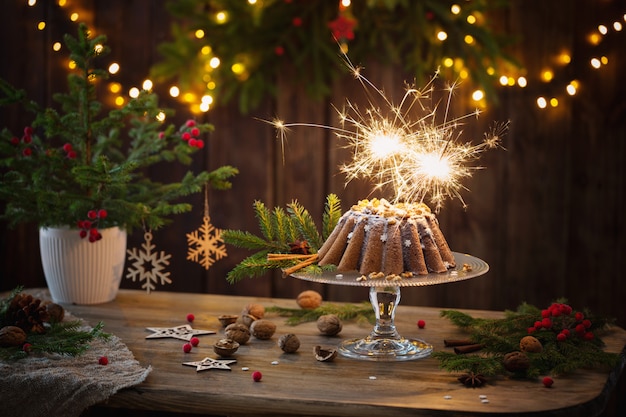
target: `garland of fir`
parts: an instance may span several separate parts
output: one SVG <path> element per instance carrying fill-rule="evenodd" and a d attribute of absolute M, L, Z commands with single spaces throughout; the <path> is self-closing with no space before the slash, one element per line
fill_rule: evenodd
<path fill-rule="evenodd" d="M 506 311 L 503 319 L 475 318 L 465 313 L 454 310 L 444 310 L 440 314 L 468 333 L 471 342 L 482 346 L 481 350 L 474 354 L 459 354 L 446 351 L 433 352 L 433 357 L 439 360 L 441 368 L 450 372 L 463 372 L 467 374 L 488 376 L 505 375 L 517 378 L 535 378 L 541 375 L 559 375 L 568 373 L 577 369 L 590 368 L 613 367 L 617 365 L 620 359 L 620 354 L 603 351 L 604 344 L 599 336 L 606 331 L 612 320 L 594 315 L 588 310 L 574 312 L 565 300 L 559 300 L 546 309 L 542 310 L 526 303 L 521 304 L 516 311 Z M 530 362 L 527 369 L 512 371 L 507 370 L 504 363 L 505 355 L 522 350 L 520 346 L 521 339 L 530 335 L 542 344 L 541 352 L 524 352 Z"/>
<path fill-rule="evenodd" d="M 302 86 L 311 98 L 320 99 L 331 95 L 333 81 L 347 73 L 340 54 L 348 54 L 351 61 L 359 65 L 373 59 L 385 65 L 398 65 L 419 83 L 441 67 L 445 76 L 454 79 L 464 75 L 486 92 L 487 97 L 494 98 L 497 70 L 504 66 L 518 66 L 514 58 L 504 51 L 514 40 L 496 31 L 489 16 L 506 6 L 509 0 L 473 0 L 461 2 L 450 0 L 352 0 L 350 6 L 344 6 L 338 1 L 276 0 L 259 2 L 207 0 L 179 0 L 167 2 L 167 8 L 172 17 L 171 40 L 160 44 L 158 49 L 163 58 L 152 70 L 151 76 L 158 81 L 176 81 L 183 92 L 191 92 L 199 97 L 210 93 L 216 105 L 236 99 L 242 112 L 253 110 L 264 98 L 277 95 L 278 79 L 285 78 L 285 73 L 293 73 L 294 82 Z M 445 39 L 438 38 L 439 32 L 447 34 Z M 452 59 L 453 65 L 445 64 Z"/>
<path fill-rule="evenodd" d="M 263 202 L 254 201 L 254 209 L 262 236 L 256 235 L 247 231 L 233 230 L 223 230 L 221 235 L 225 243 L 238 247 L 255 251 L 255 253 L 244 259 L 227 274 L 227 280 L 231 283 L 235 283 L 245 278 L 259 277 L 271 270 L 282 269 L 286 275 L 301 269 L 304 273 L 321 273 L 322 268 L 334 268 L 334 266 L 327 266 L 321 267 L 316 264 L 317 252 L 326 238 L 330 235 L 341 216 L 341 207 L 339 198 L 334 194 L 329 194 L 326 199 L 325 208 L 323 215 L 321 233 L 317 227 L 310 213 L 300 204 L 296 201 L 289 203 L 286 209 L 276 206 L 272 212 Z"/>

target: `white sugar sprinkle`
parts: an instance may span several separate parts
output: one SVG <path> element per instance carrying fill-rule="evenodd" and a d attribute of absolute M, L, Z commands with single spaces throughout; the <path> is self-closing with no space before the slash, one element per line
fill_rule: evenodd
<path fill-rule="evenodd" d="M 371 380 L 375 380 L 378 378 L 375 376 L 369 376 L 369 379 Z"/>
<path fill-rule="evenodd" d="M 478 396 L 480 397 L 478 398 L 482 399 L 486 399 L 487 397 L 488 396 L 483 394 Z"/>
<path fill-rule="evenodd" d="M 481 402 L 482 403 L 486 404 L 490 402 L 489 401 L 488 399 L 482 399 Z"/>
<path fill-rule="evenodd" d="M 447 400 L 453 399 L 452 398 L 452 396 L 450 395 L 445 395 L 443 398 Z"/>
<path fill-rule="evenodd" d="M 336 277 L 338 279 L 343 279 L 343 274 L 337 274 Z"/>
<path fill-rule="evenodd" d="M 271 364 L 274 365 L 278 365 L 279 363 L 279 361 L 272 361 Z"/>
<path fill-rule="evenodd" d="M 244 371 L 248 371 L 249 369 L 249 367 L 242 367 L 241 370 Z"/>

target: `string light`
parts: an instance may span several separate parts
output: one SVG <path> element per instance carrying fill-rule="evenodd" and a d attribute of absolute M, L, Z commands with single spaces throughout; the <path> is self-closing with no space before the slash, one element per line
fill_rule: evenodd
<path fill-rule="evenodd" d="M 119 64 L 115 62 L 114 62 L 110 64 L 108 68 L 109 73 L 113 75 L 113 74 L 117 74 L 119 72 L 120 68 Z"/>
<path fill-rule="evenodd" d="M 138 88 L 136 87 L 132 87 L 129 91 L 129 96 L 132 98 L 136 98 L 139 96 L 140 92 Z"/>
<path fill-rule="evenodd" d="M 40 21 L 37 25 L 38 30 L 40 30 L 40 31 L 45 29 L 46 25 L 47 24 L 43 21 Z"/>
<path fill-rule="evenodd" d="M 153 87 L 153 83 L 150 79 L 146 79 L 142 84 L 142 86 L 143 90 L 148 91 L 152 90 Z"/>
<path fill-rule="evenodd" d="M 178 87 L 176 86 L 171 86 L 169 90 L 169 93 L 171 97 L 175 98 L 179 96 L 180 95 L 180 91 Z"/>

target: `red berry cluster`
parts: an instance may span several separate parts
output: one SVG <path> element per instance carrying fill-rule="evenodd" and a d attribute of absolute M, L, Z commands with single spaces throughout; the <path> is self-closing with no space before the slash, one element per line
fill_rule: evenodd
<path fill-rule="evenodd" d="M 556 339 L 561 342 L 566 340 L 574 334 L 585 340 L 593 340 L 594 334 L 589 330 L 592 324 L 590 320 L 585 318 L 583 312 L 577 312 L 573 313 L 572 307 L 563 303 L 554 303 L 548 308 L 541 311 L 542 320 L 537 320 L 532 327 L 528 328 L 528 334 L 544 329 L 552 331 L 556 333 Z"/>
<path fill-rule="evenodd" d="M 205 146 L 204 140 L 197 138 L 200 134 L 200 129 L 196 127 L 196 122 L 193 120 L 189 120 L 185 123 L 185 127 L 181 135 L 182 140 L 186 141 L 190 146 L 195 147 L 201 149 Z"/>
<path fill-rule="evenodd" d="M 77 155 L 76 151 L 73 148 L 71 143 L 65 143 L 62 148 L 65 152 L 68 159 L 75 159 Z"/>
<path fill-rule="evenodd" d="M 20 145 L 18 144 L 23 143 L 28 146 L 25 146 L 22 150 L 22 155 L 26 157 L 32 156 L 33 149 L 29 146 L 32 142 L 33 128 L 27 125 L 24 129 L 24 133 L 21 139 L 15 136 L 10 139 L 11 144 L 15 146 Z"/>
<path fill-rule="evenodd" d="M 98 221 L 103 219 L 107 217 L 108 213 L 105 209 L 101 209 L 97 210 L 89 210 L 87 214 L 88 220 L 80 220 L 77 225 L 80 230 L 80 237 L 83 238 L 88 237 L 88 241 L 92 243 L 102 239 L 102 236 L 97 227 Z"/>

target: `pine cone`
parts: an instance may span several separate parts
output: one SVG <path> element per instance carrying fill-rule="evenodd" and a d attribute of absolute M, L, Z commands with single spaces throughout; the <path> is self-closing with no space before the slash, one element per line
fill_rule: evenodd
<path fill-rule="evenodd" d="M 41 304 L 41 300 L 35 298 L 29 294 L 23 294 L 21 293 L 16 295 L 10 303 L 6 316 L 9 322 L 13 325 L 21 328 L 27 333 L 31 332 L 38 333 L 45 333 L 44 322 L 48 322 L 48 315 L 46 307 Z"/>

